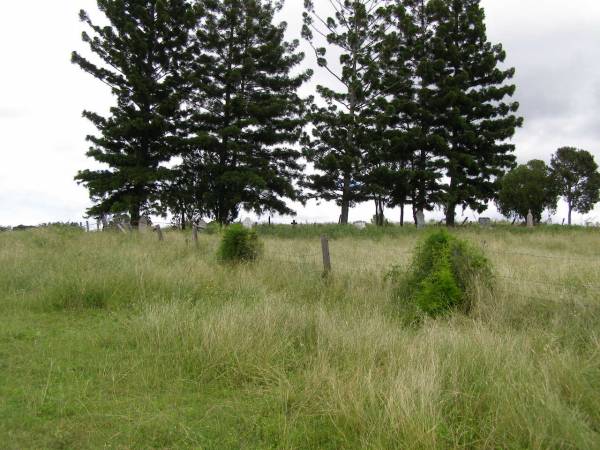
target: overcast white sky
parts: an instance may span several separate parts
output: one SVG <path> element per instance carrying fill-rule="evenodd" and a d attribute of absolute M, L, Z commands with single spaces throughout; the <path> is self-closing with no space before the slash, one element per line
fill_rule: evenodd
<path fill-rule="evenodd" d="M 0 78 L 0 225 L 34 224 L 51 221 L 83 220 L 84 211 L 89 205 L 87 191 L 72 180 L 78 170 L 93 166 L 87 158 L 85 135 L 94 131 L 81 116 L 81 110 L 87 109 L 103 112 L 112 104 L 112 98 L 105 87 L 70 63 L 71 50 L 86 50 L 80 39 L 82 28 L 77 13 L 81 7 L 97 17 L 94 0 L 1 0 L 0 5 L 0 52 L 3 62 Z M 517 155 L 520 163 L 536 157 L 548 161 L 557 147 L 569 145 L 590 150 L 600 164 L 600 1 L 589 0 L 482 0 L 487 13 L 488 35 L 491 41 L 503 43 L 508 53 L 508 64 L 516 67 L 517 98 L 521 103 L 526 125 L 516 134 Z M 336 221 L 340 210 L 334 205 L 313 203 L 304 208 L 298 205 L 299 221 Z M 289 23 L 289 38 L 299 38 L 303 0 L 288 0 L 282 18 Z M 374 213 L 372 205 L 366 204 L 351 211 L 351 220 L 368 220 Z M 580 223 L 585 219 L 600 220 L 600 207 L 592 213 L 575 219 Z M 388 218 L 397 221 L 398 211 L 387 211 Z M 312 55 L 307 50 L 306 64 L 314 66 Z M 318 73 L 312 83 L 327 79 L 325 74 Z M 554 220 L 561 221 L 565 214 L 562 206 Z M 442 217 L 439 212 L 430 217 Z"/>

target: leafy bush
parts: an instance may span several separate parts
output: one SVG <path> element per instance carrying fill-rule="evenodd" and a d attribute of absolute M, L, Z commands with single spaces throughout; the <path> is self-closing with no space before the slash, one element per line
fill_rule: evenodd
<path fill-rule="evenodd" d="M 444 229 L 431 234 L 418 246 L 408 273 L 404 274 L 396 269 L 390 273 L 389 277 L 398 284 L 398 296 L 403 300 L 417 307 L 421 311 L 432 317 L 441 315 L 451 310 L 460 309 L 467 313 L 471 307 L 473 286 L 476 281 L 490 285 L 492 278 L 490 265 L 486 257 L 479 251 L 466 242 L 451 235 Z"/>
<path fill-rule="evenodd" d="M 257 259 L 261 251 L 261 246 L 256 232 L 245 228 L 240 224 L 234 224 L 225 229 L 222 240 L 219 247 L 218 254 L 219 259 L 224 262 L 248 262 Z"/>

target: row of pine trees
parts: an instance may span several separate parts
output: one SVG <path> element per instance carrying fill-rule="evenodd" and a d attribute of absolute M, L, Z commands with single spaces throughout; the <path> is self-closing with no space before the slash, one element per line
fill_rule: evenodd
<path fill-rule="evenodd" d="M 87 155 L 103 165 L 101 170 L 82 170 L 75 178 L 87 187 L 94 204 L 88 212 L 92 216 L 126 212 L 135 226 L 143 215 L 173 213 L 183 224 L 205 216 L 224 224 L 236 221 L 242 209 L 262 214 L 293 214 L 291 204 L 313 198 L 336 202 L 341 208 L 340 223 L 348 223 L 350 207 L 360 202 L 374 202 L 377 222 L 383 225 L 385 208 L 400 206 L 403 222 L 405 206 L 412 205 L 413 220 L 418 212 L 443 207 L 448 225 L 453 225 L 459 207 L 482 212 L 497 196 L 500 177 L 515 165 L 514 147 L 509 141 L 521 123 L 511 81 L 515 69 L 505 67 L 505 50 L 487 40 L 484 11 L 479 0 L 358 0 L 304 1 L 302 37 L 314 50 L 318 67 L 306 69 L 299 41 L 286 41 L 286 23 L 276 22 L 283 2 L 271 0 L 96 0 L 107 25 L 98 25 L 84 10 L 80 15 L 87 28 L 83 35 L 91 55 L 73 54 L 72 61 L 110 87 L 116 101 L 107 116 L 85 110 L 84 114 L 99 130 L 87 139 L 91 145 Z M 312 78 L 314 68 L 324 81 L 312 96 L 302 98 L 300 88 Z"/>

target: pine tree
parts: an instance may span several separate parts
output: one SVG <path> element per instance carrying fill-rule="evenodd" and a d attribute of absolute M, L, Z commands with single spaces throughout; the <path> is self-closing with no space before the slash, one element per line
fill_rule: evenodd
<path fill-rule="evenodd" d="M 424 83 L 432 85 L 431 103 L 435 107 L 430 111 L 435 114 L 434 126 L 439 134 L 444 137 L 445 147 L 443 153 L 446 175 L 449 181 L 445 187 L 444 202 L 447 226 L 454 225 L 456 208 L 460 206 L 482 212 L 487 206 L 487 202 L 494 197 L 497 191 L 499 177 L 515 164 L 514 146 L 508 141 L 522 123 L 522 119 L 516 116 L 519 104 L 511 100 L 516 88 L 514 84 L 506 84 L 514 76 L 515 68 L 503 69 L 497 67 L 505 61 L 506 53 L 500 44 L 494 45 L 487 41 L 484 11 L 479 0 L 431 0 L 431 17 L 437 22 L 431 40 L 431 50 L 433 58 L 433 69 L 426 74 Z"/>
<path fill-rule="evenodd" d="M 551 165 L 555 180 L 558 184 L 560 190 L 560 194 L 566 200 L 568 207 L 568 224 L 572 225 L 572 210 L 584 214 L 591 211 L 600 200 L 600 174 L 596 163 L 592 154 L 587 151 L 578 149 L 571 147 L 564 147 L 557 150 L 556 154 L 552 156 Z"/>
<path fill-rule="evenodd" d="M 329 3 L 333 8 L 333 16 L 327 17 L 316 11 L 313 0 L 305 0 L 303 36 L 313 47 L 319 66 L 330 74 L 333 87 L 318 85 L 317 91 L 326 104 L 322 107 L 314 105 L 310 116 L 313 126 L 312 139 L 306 150 L 307 159 L 313 163 L 317 173 L 309 177 L 309 186 L 318 198 L 329 201 L 336 201 L 341 207 L 340 223 L 347 224 L 349 219 L 349 210 L 352 205 L 373 194 L 361 178 L 367 176 L 367 147 L 380 140 L 380 136 L 374 136 L 372 107 L 380 88 L 380 76 L 378 58 L 378 49 L 385 33 L 384 9 L 389 0 L 334 0 Z M 331 64 L 327 57 L 329 51 L 339 54 L 339 68 Z M 315 42 L 315 35 L 325 40 L 328 47 L 318 46 Z"/>
<path fill-rule="evenodd" d="M 310 70 L 294 75 L 290 74 L 303 60 L 304 54 L 297 52 L 299 41 L 285 42 L 286 23 L 274 25 L 274 15 L 281 9 L 281 3 L 268 0 L 231 0 L 211 1 L 198 2 L 203 8 L 203 16 L 197 29 L 197 42 L 193 68 L 193 92 L 190 98 L 190 150 L 183 163 L 196 171 L 205 189 L 200 201 L 202 209 L 207 210 L 214 219 L 223 224 L 234 222 L 242 208 L 258 213 L 275 212 L 282 214 L 294 214 L 285 201 L 300 199 L 296 183 L 302 175 L 301 152 L 295 147 L 301 136 L 305 122 L 306 101 L 300 98 L 297 91 L 311 76 Z"/>
<path fill-rule="evenodd" d="M 108 26 L 95 25 L 85 11 L 80 11 L 80 18 L 90 28 L 90 33 L 84 31 L 83 38 L 96 58 L 96 62 L 74 52 L 71 61 L 110 87 L 117 103 L 106 117 L 86 110 L 83 115 L 97 127 L 99 135 L 86 137 L 92 145 L 87 155 L 107 167 L 100 170 L 82 170 L 75 179 L 86 186 L 95 205 L 87 212 L 96 216 L 109 213 L 128 212 L 132 225 L 137 225 L 142 213 L 157 210 L 158 183 L 169 174 L 164 164 L 179 152 L 178 123 L 180 105 L 185 97 L 185 91 L 182 87 L 181 72 L 182 61 L 188 52 L 188 33 L 193 23 L 193 17 L 185 0 L 97 0 L 98 7 L 108 21 Z"/>
<path fill-rule="evenodd" d="M 390 165 L 392 183 L 390 197 L 390 206 L 399 206 L 401 210 L 401 223 L 404 223 L 404 208 L 407 203 L 412 203 L 415 223 L 417 211 L 431 210 L 440 202 L 442 190 L 441 181 L 443 164 L 440 157 L 443 138 L 436 133 L 435 125 L 435 105 L 432 101 L 433 88 L 430 84 L 429 75 L 435 68 L 431 51 L 431 40 L 436 24 L 435 19 L 432 14 L 431 0 L 399 0 L 386 9 L 386 21 L 388 32 L 383 43 L 381 55 L 382 77 L 382 91 L 388 117 L 388 126 L 386 132 L 388 145 L 386 159 Z"/>

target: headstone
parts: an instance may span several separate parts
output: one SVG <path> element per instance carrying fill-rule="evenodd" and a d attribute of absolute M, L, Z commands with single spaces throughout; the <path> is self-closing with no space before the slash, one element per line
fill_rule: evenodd
<path fill-rule="evenodd" d="M 293 227 L 296 227 L 298 224 L 295 219 L 294 219 L 291 224 Z"/>
<path fill-rule="evenodd" d="M 196 227 L 200 230 L 206 230 L 208 226 L 208 224 L 203 220 L 201 219 L 196 223 Z"/>
<path fill-rule="evenodd" d="M 247 218 L 242 221 L 242 226 L 243 224 L 244 228 L 251 229 L 253 226 L 253 222 L 248 218 Z"/>
<path fill-rule="evenodd" d="M 362 230 L 366 229 L 367 223 L 363 221 L 356 221 L 358 222 L 354 222 L 353 225 L 360 230 Z"/>
<path fill-rule="evenodd" d="M 527 227 L 532 228 L 534 227 L 534 220 L 533 215 L 530 209 L 527 216 Z"/>
<path fill-rule="evenodd" d="M 164 239 L 164 237 L 160 225 L 156 225 L 154 229 L 157 232 L 159 241 L 163 241 Z"/>
<path fill-rule="evenodd" d="M 425 227 L 425 219 L 424 212 L 421 210 L 419 210 L 416 215 L 417 227 L 418 228 L 420 229 Z"/>
<path fill-rule="evenodd" d="M 491 219 L 486 217 L 483 217 L 479 218 L 479 225 L 484 226 L 490 226 L 491 224 Z"/>
<path fill-rule="evenodd" d="M 143 215 L 140 219 L 138 226 L 139 230 L 139 231 L 144 233 L 148 231 L 149 225 L 149 221 L 148 217 L 144 216 Z"/>

